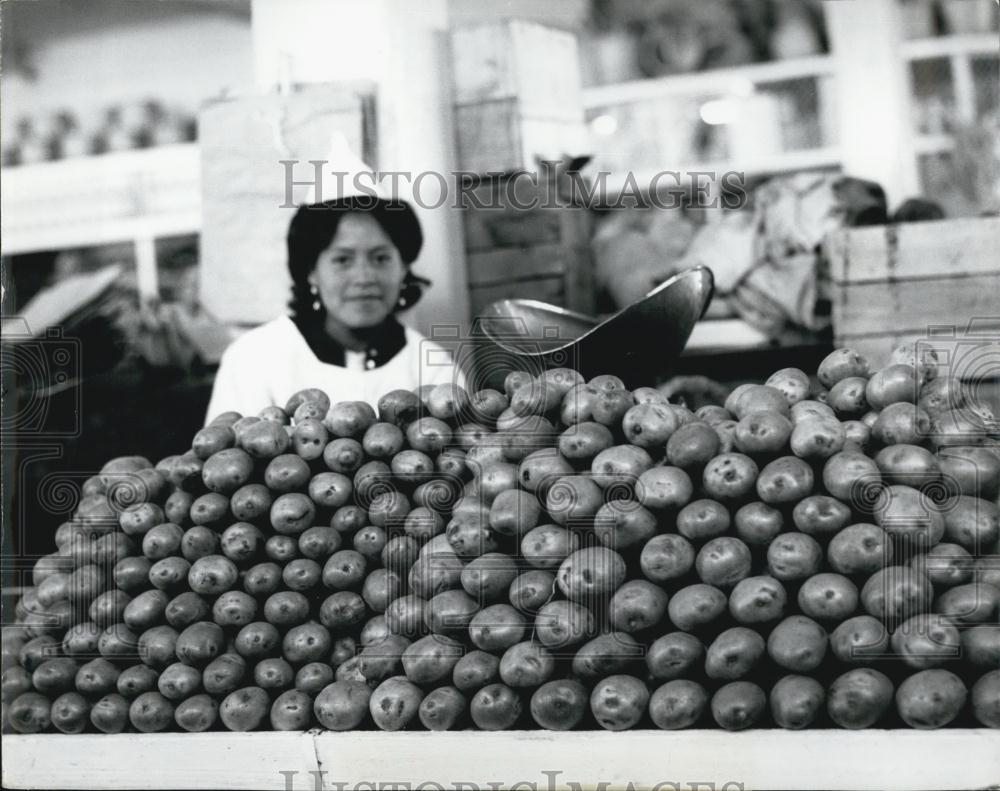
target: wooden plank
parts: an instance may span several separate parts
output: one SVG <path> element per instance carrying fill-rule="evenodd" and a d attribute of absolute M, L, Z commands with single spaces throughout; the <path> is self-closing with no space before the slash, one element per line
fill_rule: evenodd
<path fill-rule="evenodd" d="M 997 317 L 1000 310 L 1000 273 L 986 275 L 893 281 L 839 286 L 833 297 L 833 323 L 836 333 L 841 336 L 879 335 L 891 332 L 913 332 L 926 334 L 929 328 L 953 327 L 960 335 L 971 319 Z"/>
<path fill-rule="evenodd" d="M 977 274 L 991 274 L 998 270 L 998 251 L 1000 247 L 1000 217 L 970 218 L 848 229 L 831 234 L 827 241 L 827 253 L 831 266 L 831 278 L 838 284 Z"/>
<path fill-rule="evenodd" d="M 526 112 L 540 118 L 580 121 L 583 115 L 583 102 L 577 36 L 568 31 L 555 29 L 528 21 L 515 19 L 506 21 L 458 28 L 451 33 L 451 48 L 454 100 L 456 105 L 476 104 L 485 101 L 517 98 Z"/>
<path fill-rule="evenodd" d="M 844 789 L 902 791 L 929 788 L 949 790 L 995 786 L 1000 775 L 1000 730 L 975 729 L 909 730 L 824 730 L 790 731 L 769 729 L 730 732 L 720 730 L 603 732 L 512 731 L 296 733 L 264 732 L 244 733 L 4 736 L 3 788 L 74 789 L 267 789 L 301 791 L 388 788 L 456 789 L 539 788 L 548 791 L 600 787 L 668 790 L 711 786 L 720 789 Z"/>
<path fill-rule="evenodd" d="M 491 208 L 465 208 L 462 213 L 465 232 L 466 248 L 468 252 L 532 245 L 545 245 L 560 241 L 560 213 L 566 209 L 561 208 L 541 208 L 530 210 L 519 210 L 512 207 Z"/>
<path fill-rule="evenodd" d="M 459 169 L 479 174 L 494 173 L 509 173 L 520 170 L 537 170 L 537 159 L 558 159 L 567 154 L 583 154 L 588 148 L 587 128 L 583 121 L 541 118 L 528 114 L 517 99 L 486 100 L 475 104 L 456 106 L 454 110 Z"/>
<path fill-rule="evenodd" d="M 576 256 L 570 248 L 557 244 L 546 244 L 537 246 L 501 249 L 489 251 L 467 253 L 470 286 L 498 285 L 528 278 L 536 278 L 550 276 L 564 276 L 572 267 Z"/>
<path fill-rule="evenodd" d="M 529 279 L 486 286 L 474 287 L 470 289 L 470 303 L 473 317 L 477 316 L 482 308 L 493 302 L 504 299 L 532 299 L 562 306 L 565 292 L 565 285 L 563 277 L 546 277 L 548 278 Z"/>
<path fill-rule="evenodd" d="M 287 788 L 285 772 L 291 772 L 303 783 L 312 781 L 311 771 L 319 770 L 312 733 L 255 732 L 251 733 L 212 732 L 198 734 L 176 733 L 151 734 L 3 735 L 2 784 L 4 788 L 33 789 L 273 789 L 283 791 Z"/>

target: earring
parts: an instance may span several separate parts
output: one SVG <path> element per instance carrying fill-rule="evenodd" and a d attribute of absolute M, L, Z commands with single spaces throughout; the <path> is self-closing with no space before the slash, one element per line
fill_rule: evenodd
<path fill-rule="evenodd" d="M 315 284 L 310 284 L 310 293 L 313 297 L 312 308 L 313 311 L 318 312 L 322 309 L 322 305 L 319 299 L 319 293 L 318 289 Z"/>
<path fill-rule="evenodd" d="M 405 295 L 401 295 L 397 301 L 397 309 L 405 309 L 409 303 Z"/>

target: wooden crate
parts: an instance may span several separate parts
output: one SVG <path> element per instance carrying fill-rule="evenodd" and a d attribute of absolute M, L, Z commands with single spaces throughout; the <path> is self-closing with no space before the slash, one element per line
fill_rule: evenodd
<path fill-rule="evenodd" d="M 965 344 L 996 344 L 1000 339 L 1000 217 L 987 217 L 846 229 L 830 235 L 825 246 L 832 280 L 832 305 L 835 342 L 838 346 L 849 346 L 869 356 L 875 366 L 884 364 L 894 346 L 902 342 L 920 340 L 950 355 Z"/>
<path fill-rule="evenodd" d="M 936 731 L 898 730 L 745 730 L 635 731 L 373 732 L 267 732 L 239 733 L 4 736 L 3 787 L 51 789 L 268 789 L 283 791 L 382 789 L 423 789 L 433 791 L 511 788 L 557 791 L 582 788 L 683 790 L 704 789 L 877 789 L 890 790 L 988 788 L 1000 781 L 1000 730 L 955 728 Z"/>
<path fill-rule="evenodd" d="M 591 315 L 596 307 L 592 257 L 589 244 L 592 225 L 591 213 L 585 208 L 573 205 L 564 197 L 565 189 L 560 189 L 560 182 L 566 178 L 564 171 L 549 169 L 540 174 L 541 182 L 535 185 L 502 177 L 483 180 L 473 191 L 473 197 L 462 210 L 465 238 L 471 314 L 475 316 L 489 303 L 506 298 L 526 298 L 542 301 Z"/>

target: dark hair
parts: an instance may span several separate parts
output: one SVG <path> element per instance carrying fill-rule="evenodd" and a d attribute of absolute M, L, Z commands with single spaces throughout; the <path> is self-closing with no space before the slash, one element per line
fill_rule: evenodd
<path fill-rule="evenodd" d="M 349 212 L 368 212 L 380 225 L 396 247 L 407 269 L 401 289 L 399 310 L 411 307 L 420 297 L 425 286 L 430 285 L 429 281 L 414 274 L 409 267 L 419 254 L 423 240 L 420 224 L 413 210 L 406 202 L 395 200 L 391 201 L 363 196 L 301 206 L 291 220 L 287 236 L 288 266 L 292 281 L 292 290 L 289 306 L 293 317 L 305 317 L 311 315 L 314 297 L 310 292 L 308 277 L 315 267 L 320 254 L 328 247 L 336 233 L 342 218 Z"/>

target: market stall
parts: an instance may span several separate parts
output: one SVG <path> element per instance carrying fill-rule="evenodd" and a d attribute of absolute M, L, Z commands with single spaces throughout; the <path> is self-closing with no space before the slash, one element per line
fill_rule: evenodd
<path fill-rule="evenodd" d="M 984 788 L 1000 783 L 1000 285 L 1000 156 L 990 135 L 998 119 L 996 4 L 954 0 L 872 0 L 871 4 L 703 1 L 517 3 L 289 2 L 128 4 L 104 0 L 49 19 L 43 3 L 5 19 L 5 106 L 42 108 L 4 132 L 4 287 L 3 786 L 15 788 L 300 789 L 413 788 Z M 107 46 L 90 112 L 66 64 Z M 355 177 L 389 171 L 422 175 L 399 192 L 361 191 Z M 455 201 L 436 204 L 419 188 L 454 175 Z M 168 41 L 184 41 L 182 64 L 170 75 Z M 107 64 L 147 58 L 133 79 Z M 349 180 L 322 182 L 322 164 Z"/>

